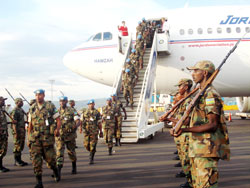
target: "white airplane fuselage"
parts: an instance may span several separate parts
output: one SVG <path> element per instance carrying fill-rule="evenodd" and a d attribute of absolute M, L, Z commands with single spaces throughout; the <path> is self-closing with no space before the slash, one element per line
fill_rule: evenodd
<path fill-rule="evenodd" d="M 169 93 L 176 89 L 174 86 L 181 78 L 191 78 L 191 73 L 185 68 L 192 65 L 201 60 L 211 60 L 217 68 L 219 65 L 240 37 L 241 38 L 250 28 L 250 15 L 249 11 L 250 7 L 221 7 L 197 8 L 174 10 L 163 16 L 167 16 L 170 27 L 170 36 L 169 43 L 171 54 L 167 56 L 157 56 L 156 82 L 156 86 L 158 93 Z M 112 86 L 115 79 L 120 70 L 123 63 L 121 60 L 123 55 L 118 50 L 118 32 L 113 32 L 111 40 L 105 40 L 93 41 L 93 38 L 86 42 L 78 46 L 66 54 L 63 61 L 65 65 L 73 71 L 91 80 L 110 86 Z M 238 47 L 235 51 L 228 59 L 213 84 L 222 96 L 250 96 L 250 33 L 247 33 L 240 43 Z"/>

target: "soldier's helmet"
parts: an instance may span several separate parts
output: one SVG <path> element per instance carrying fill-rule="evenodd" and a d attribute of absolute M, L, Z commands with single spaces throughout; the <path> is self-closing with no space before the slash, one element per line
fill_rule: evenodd
<path fill-rule="evenodd" d="M 130 72 L 130 69 L 126 69 L 125 72 L 128 73 Z"/>
<path fill-rule="evenodd" d="M 188 86 L 192 87 L 193 83 L 193 81 L 192 80 L 187 78 L 184 78 L 180 80 L 177 85 L 174 86 L 179 86 L 183 84 L 187 84 Z"/>
<path fill-rule="evenodd" d="M 190 67 L 187 67 L 188 70 L 197 70 L 197 69 L 201 70 L 205 70 L 209 72 L 209 73 L 213 73 L 215 71 L 215 67 L 213 63 L 211 61 L 205 60 L 204 60 L 197 62 L 194 66 Z"/>
<path fill-rule="evenodd" d="M 58 99 L 61 101 L 68 101 L 68 97 L 64 96 L 62 96 Z"/>
<path fill-rule="evenodd" d="M 18 102 L 22 102 L 24 101 L 20 98 L 16 98 L 15 100 L 15 104 L 20 103 Z"/>
<path fill-rule="evenodd" d="M 138 35 L 137 38 L 137 39 L 141 39 L 142 37 L 142 35 Z"/>
<path fill-rule="evenodd" d="M 92 99 L 90 100 L 89 100 L 87 104 L 89 105 L 90 104 L 94 104 L 96 102 L 94 101 L 96 100 Z"/>
<path fill-rule="evenodd" d="M 126 63 L 128 63 L 132 60 L 129 58 L 128 58 L 126 59 Z"/>
<path fill-rule="evenodd" d="M 135 53 L 136 51 L 137 50 L 133 48 L 131 51 L 131 53 Z"/>
<path fill-rule="evenodd" d="M 38 89 L 33 92 L 36 94 L 44 94 L 45 92 L 46 91 L 42 89 Z"/>

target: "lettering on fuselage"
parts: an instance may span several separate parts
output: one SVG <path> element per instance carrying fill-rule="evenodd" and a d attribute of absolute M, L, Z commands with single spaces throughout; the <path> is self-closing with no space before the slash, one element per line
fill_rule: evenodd
<path fill-rule="evenodd" d="M 106 58 L 102 59 L 94 59 L 94 63 L 109 63 L 113 62 L 113 58 Z"/>
<path fill-rule="evenodd" d="M 235 25 L 233 24 L 250 24 L 250 20 L 249 17 L 235 17 L 232 15 L 228 15 L 226 19 L 221 21 L 220 24 L 222 25 L 231 24 Z"/>

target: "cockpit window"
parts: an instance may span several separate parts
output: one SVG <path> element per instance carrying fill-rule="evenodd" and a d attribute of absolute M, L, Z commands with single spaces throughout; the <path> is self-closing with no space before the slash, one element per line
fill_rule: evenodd
<path fill-rule="evenodd" d="M 102 40 L 102 33 L 100 33 L 96 34 L 93 38 L 93 41 L 98 41 Z"/>
<path fill-rule="evenodd" d="M 108 32 L 104 32 L 103 36 L 103 40 L 112 40 L 112 33 Z"/>
<path fill-rule="evenodd" d="M 93 37 L 93 35 L 87 39 L 86 42 L 90 41 Z"/>

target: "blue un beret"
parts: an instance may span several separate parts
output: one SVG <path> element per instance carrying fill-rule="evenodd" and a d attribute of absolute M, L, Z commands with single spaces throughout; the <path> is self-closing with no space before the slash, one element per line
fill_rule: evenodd
<path fill-rule="evenodd" d="M 62 96 L 58 99 L 61 101 L 62 100 L 68 100 L 68 97 L 64 96 Z"/>
<path fill-rule="evenodd" d="M 35 90 L 34 93 L 37 94 L 44 94 L 45 92 L 45 90 L 41 89 L 37 89 L 39 90 Z"/>
<path fill-rule="evenodd" d="M 108 97 L 110 98 L 107 98 L 107 101 L 112 101 L 112 98 Z"/>
<path fill-rule="evenodd" d="M 130 72 L 130 69 L 126 69 L 125 71 L 126 73 Z"/>
<path fill-rule="evenodd" d="M 114 96 L 118 96 L 115 94 L 110 95 L 113 97 Z"/>
<path fill-rule="evenodd" d="M 90 104 L 95 103 L 95 101 L 96 100 L 93 99 L 89 100 L 87 104 L 89 105 Z"/>
<path fill-rule="evenodd" d="M 131 52 L 134 53 L 136 52 L 136 49 L 132 49 Z"/>

